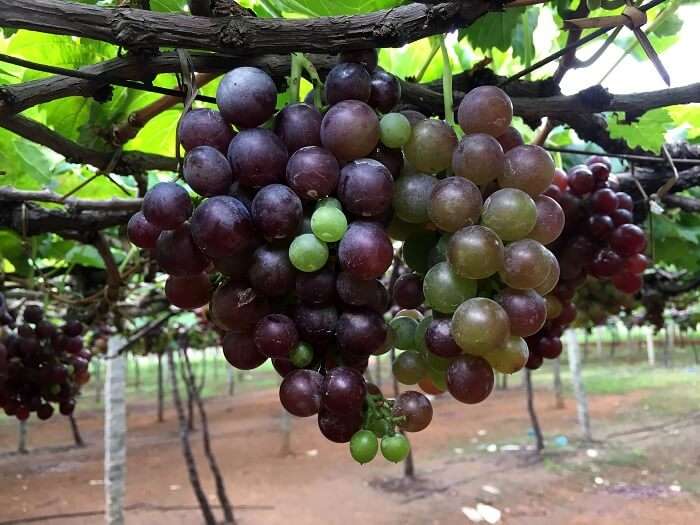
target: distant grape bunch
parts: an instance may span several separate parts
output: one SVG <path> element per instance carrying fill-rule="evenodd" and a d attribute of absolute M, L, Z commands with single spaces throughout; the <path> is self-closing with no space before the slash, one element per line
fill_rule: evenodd
<path fill-rule="evenodd" d="M 329 106 L 322 111 L 307 103 L 293 103 L 275 114 L 276 90 L 273 80 L 261 70 L 243 66 L 224 75 L 217 92 L 218 111 L 198 109 L 183 115 L 179 133 L 187 153 L 183 166 L 184 180 L 201 198 L 195 209 L 188 190 L 176 183 L 159 183 L 146 193 L 142 210 L 129 221 L 128 232 L 133 244 L 152 251 L 161 268 L 170 275 L 164 290 L 174 306 L 191 309 L 208 305 L 212 321 L 224 331 L 223 352 L 232 367 L 254 370 L 269 358 L 283 379 L 278 395 L 284 408 L 298 417 L 316 416 L 321 433 L 332 442 L 349 442 L 352 457 L 364 464 L 380 453 L 391 461 L 402 461 L 410 450 L 403 432 L 418 432 L 429 425 L 434 411 L 426 394 L 409 390 L 390 400 L 363 378 L 370 356 L 400 350 L 392 368 L 398 381 L 434 395 L 446 391 L 463 404 L 479 403 L 493 391 L 494 370 L 511 374 L 523 368 L 529 357 L 525 338 L 537 333 L 547 321 L 547 303 L 560 275 L 556 257 L 544 246 L 556 240 L 564 226 L 564 213 L 555 200 L 543 194 L 554 180 L 555 166 L 547 151 L 524 143 L 512 125 L 512 103 L 504 91 L 489 86 L 472 89 L 458 106 L 459 128 L 412 110 L 394 112 L 400 100 L 400 82 L 378 67 L 374 50 L 345 53 L 326 78 L 324 96 Z M 399 246 L 402 263 L 410 269 L 393 282 L 390 298 L 401 310 L 391 319 L 387 279 Z"/>
<path fill-rule="evenodd" d="M 33 411 L 40 420 L 48 420 L 54 413 L 54 404 L 58 405 L 59 412 L 66 416 L 73 413 L 81 387 L 89 381 L 90 376 L 88 368 L 92 355 L 82 344 L 83 325 L 77 321 L 69 321 L 60 328 L 44 318 L 43 310 L 39 306 L 31 305 L 24 308 L 24 323 L 14 328 L 14 320 L 5 309 L 0 308 L 1 325 L 5 325 L 4 335 L 0 339 L 0 406 L 8 416 L 13 416 L 22 421 L 27 420 Z M 4 299 L 0 293 L 0 305 L 4 305 Z"/>
<path fill-rule="evenodd" d="M 528 368 L 536 369 L 541 366 L 544 358 L 554 359 L 562 353 L 561 334 L 576 318 L 579 301 L 585 309 L 585 318 L 579 321 L 601 324 L 609 314 L 631 304 L 624 297 L 638 293 L 644 284 L 642 275 L 650 262 L 644 254 L 647 244 L 646 233 L 633 223 L 634 204 L 630 195 L 619 191 L 619 184 L 611 173 L 611 165 L 605 157 L 591 156 L 584 165 L 573 166 L 568 173 L 558 169 L 553 182 L 545 193 L 560 204 L 564 211 L 566 220 L 564 232 L 552 248 L 559 261 L 561 276 L 548 303 L 549 320 L 544 328 L 527 340 L 530 350 Z M 576 290 L 585 285 L 579 298 Z M 591 281 L 604 281 L 597 285 Z"/>

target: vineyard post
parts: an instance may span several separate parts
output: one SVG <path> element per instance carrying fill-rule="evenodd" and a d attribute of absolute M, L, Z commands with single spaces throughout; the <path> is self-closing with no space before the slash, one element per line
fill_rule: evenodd
<path fill-rule="evenodd" d="M 562 358 L 558 357 L 552 361 L 553 371 L 553 387 L 555 395 L 555 408 L 560 409 L 565 408 L 565 404 L 563 392 L 563 386 L 561 378 L 561 359 Z"/>
<path fill-rule="evenodd" d="M 157 418 L 158 422 L 164 422 L 164 397 L 163 364 L 163 356 L 162 352 L 159 352 L 157 358 Z"/>
<path fill-rule="evenodd" d="M 583 437 L 585 441 L 592 441 L 592 436 L 587 398 L 582 378 L 580 351 L 576 331 L 573 329 L 568 329 L 565 335 L 573 386 L 577 407 L 578 420 L 582 431 Z"/>
<path fill-rule="evenodd" d="M 124 525 L 124 506 L 126 467 L 126 432 L 127 428 L 125 390 L 125 356 L 117 351 L 126 343 L 126 339 L 120 335 L 114 335 L 109 338 L 106 366 L 104 400 L 105 428 L 104 482 L 106 523 L 110 525 Z"/>
<path fill-rule="evenodd" d="M 646 344 L 648 361 L 649 366 L 655 366 L 655 350 L 653 332 L 653 328 L 648 326 L 643 329 L 646 340 Z"/>
<path fill-rule="evenodd" d="M 20 420 L 18 426 L 18 447 L 17 452 L 20 454 L 28 454 L 27 441 L 27 420 Z"/>
<path fill-rule="evenodd" d="M 603 334 L 605 329 L 603 325 L 599 325 L 595 327 L 596 345 L 596 356 L 599 360 L 602 359 L 603 353 Z"/>

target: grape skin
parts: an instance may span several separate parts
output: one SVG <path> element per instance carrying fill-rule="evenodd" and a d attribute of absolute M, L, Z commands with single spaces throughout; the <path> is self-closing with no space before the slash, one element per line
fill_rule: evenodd
<path fill-rule="evenodd" d="M 360 159 L 347 163 L 341 171 L 338 186 L 338 197 L 349 212 L 362 216 L 376 216 L 388 210 L 392 202 L 393 180 L 389 170 L 381 163 L 372 159 Z"/>
<path fill-rule="evenodd" d="M 208 146 L 199 146 L 189 151 L 184 160 L 183 167 L 184 178 L 194 191 L 205 197 L 226 194 L 233 182 L 233 178 L 230 165 L 227 158 L 215 148 Z"/>
<path fill-rule="evenodd" d="M 142 206 L 142 212 L 147 221 L 157 228 L 164 230 L 174 230 L 184 223 L 190 216 L 192 212 L 192 202 L 186 190 L 180 186 L 174 183 L 161 182 L 152 187 L 145 195 Z"/>
<path fill-rule="evenodd" d="M 379 141 L 379 121 L 373 109 L 363 102 L 354 100 L 345 100 L 331 107 L 322 120 L 321 129 L 321 140 L 324 147 L 330 151 L 341 161 L 348 161 L 368 156 L 376 147 Z"/>
<path fill-rule="evenodd" d="M 316 108 L 311 105 L 303 103 L 297 103 L 286 106 L 278 113 L 275 119 L 274 131 L 277 135 L 285 144 L 290 155 L 304 147 L 321 146 L 320 131 L 322 116 L 320 112 Z"/>
<path fill-rule="evenodd" d="M 277 91 L 273 80 L 263 71 L 257 68 L 249 67 L 239 67 L 226 74 L 221 80 L 216 93 L 217 106 L 225 120 L 239 127 L 248 128 L 254 128 L 262 124 L 272 117 L 277 99 Z"/>
<path fill-rule="evenodd" d="M 209 257 L 215 259 L 241 253 L 249 249 L 255 241 L 256 234 L 249 212 L 241 202 L 233 197 L 223 196 L 218 196 L 207 199 L 194 212 L 191 223 L 192 235 L 198 247 Z"/>
<path fill-rule="evenodd" d="M 508 131 L 513 115 L 513 108 L 511 100 L 505 92 L 494 86 L 479 86 L 469 91 L 464 97 L 460 103 L 458 111 L 458 121 L 465 134 L 476 133 L 485 133 L 495 137 L 501 136 Z"/>
<path fill-rule="evenodd" d="M 302 199 L 317 200 L 332 194 L 336 189 L 340 175 L 340 170 L 337 159 L 326 149 L 316 146 L 310 146 L 299 149 L 291 156 L 286 168 L 286 182 Z"/>
<path fill-rule="evenodd" d="M 256 188 L 283 181 L 288 159 L 288 154 L 286 146 L 279 137 L 269 130 L 260 128 L 242 130 L 231 142 L 227 154 L 231 167 L 234 180 L 247 187 Z"/>

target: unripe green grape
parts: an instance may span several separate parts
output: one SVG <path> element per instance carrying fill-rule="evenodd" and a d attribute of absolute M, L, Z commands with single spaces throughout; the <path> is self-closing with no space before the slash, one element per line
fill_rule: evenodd
<path fill-rule="evenodd" d="M 487 353 L 485 357 L 491 366 L 497 371 L 504 374 L 512 374 L 522 369 L 525 365 L 528 359 L 529 351 L 527 344 L 522 337 L 515 336 L 511 336 L 504 346 Z"/>
<path fill-rule="evenodd" d="M 423 284 L 423 289 L 426 302 L 435 310 L 444 313 L 452 313 L 460 304 L 476 295 L 477 287 L 475 281 L 460 277 L 454 273 L 446 262 L 441 262 L 431 268 L 426 275 Z"/>
<path fill-rule="evenodd" d="M 487 198 L 482 209 L 482 224 L 490 228 L 504 241 L 513 241 L 525 238 L 534 227 L 536 223 L 537 215 L 536 205 L 528 194 L 520 190 L 512 188 L 505 188 L 497 191 Z"/>
<path fill-rule="evenodd" d="M 459 306 L 452 318 L 451 331 L 456 343 L 468 354 L 479 356 L 483 356 L 505 345 L 510 335 L 510 322 L 507 314 L 501 306 L 491 299 L 479 297 L 470 299 Z"/>
<path fill-rule="evenodd" d="M 290 245 L 289 250 L 289 257 L 293 266 L 299 270 L 305 272 L 313 272 L 319 270 L 326 264 L 329 254 L 327 245 L 312 234 L 304 234 L 295 238 Z"/>
<path fill-rule="evenodd" d="M 447 251 L 447 259 L 453 271 L 461 277 L 472 279 L 485 279 L 502 269 L 503 265 L 504 249 L 502 241 L 494 231 L 486 227 L 477 225 L 464 228 L 451 235 Z"/>
<path fill-rule="evenodd" d="M 415 349 L 415 335 L 418 325 L 418 321 L 408 316 L 398 316 L 391 320 L 389 324 L 394 334 L 393 343 L 396 348 L 403 350 L 411 350 Z"/>
<path fill-rule="evenodd" d="M 404 351 L 397 356 L 392 365 L 392 373 L 398 382 L 405 385 L 415 385 L 426 375 L 426 365 L 421 354 L 417 352 L 409 351 Z"/>
<path fill-rule="evenodd" d="M 414 339 L 414 346 L 418 351 L 422 353 L 427 352 L 427 348 L 425 340 L 425 335 L 434 317 L 430 315 L 427 315 L 419 322 L 415 332 Z"/>
<path fill-rule="evenodd" d="M 319 208 L 314 212 L 311 218 L 311 229 L 316 236 L 323 241 L 328 242 L 336 242 L 342 239 L 348 225 L 347 219 L 342 211 L 334 206 L 327 205 Z"/>
<path fill-rule="evenodd" d="M 404 243 L 402 247 L 402 256 L 403 260 L 408 267 L 419 274 L 423 275 L 430 269 L 431 265 L 429 264 L 431 252 L 438 242 L 439 238 L 435 232 L 425 231 L 421 231 L 410 236 Z"/>
<path fill-rule="evenodd" d="M 500 274 L 503 281 L 510 287 L 522 290 L 536 288 L 545 282 L 551 270 L 547 254 L 548 250 L 539 242 L 529 239 L 524 239 L 510 244 L 504 249 L 504 262 L 503 269 Z"/>
<path fill-rule="evenodd" d="M 404 147 L 404 153 L 408 161 L 416 170 L 426 173 L 438 173 L 450 167 L 454 150 L 457 145 L 457 138 L 453 129 L 443 121 L 432 119 L 425 119 L 415 124 L 412 129 L 411 137 Z"/>
<path fill-rule="evenodd" d="M 388 113 L 383 116 L 380 121 L 380 139 L 383 144 L 390 148 L 399 148 L 403 146 L 407 143 L 411 136 L 412 129 L 409 121 L 405 116 L 400 113 Z"/>
<path fill-rule="evenodd" d="M 300 368 L 304 368 L 312 362 L 314 356 L 314 352 L 312 347 L 308 344 L 304 342 L 300 342 L 294 347 L 290 353 L 290 360 L 295 367 Z"/>
<path fill-rule="evenodd" d="M 397 463 L 406 459 L 410 451 L 410 444 L 407 438 L 402 434 L 398 433 L 391 436 L 384 436 L 381 441 L 381 451 L 384 458 L 392 462 Z"/>
<path fill-rule="evenodd" d="M 349 444 L 351 455 L 358 463 L 363 464 L 370 462 L 376 457 L 379 447 L 378 440 L 373 431 L 364 429 L 356 432 L 352 437 Z"/>
<path fill-rule="evenodd" d="M 342 210 L 342 204 L 338 198 L 332 197 L 326 197 L 319 200 L 316 205 L 316 209 L 327 206 L 333 207 Z"/>

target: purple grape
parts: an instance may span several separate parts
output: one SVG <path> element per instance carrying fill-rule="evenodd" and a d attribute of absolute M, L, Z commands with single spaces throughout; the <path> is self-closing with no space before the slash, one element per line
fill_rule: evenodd
<path fill-rule="evenodd" d="M 213 321 L 222 329 L 229 330 L 247 331 L 252 329 L 260 319 L 269 312 L 269 306 L 265 298 L 261 296 L 252 288 L 243 283 L 229 281 L 219 286 L 213 295 L 210 305 L 210 309 Z"/>
<path fill-rule="evenodd" d="M 277 135 L 285 144 L 289 153 L 292 154 L 303 147 L 316 146 L 321 146 L 320 131 L 322 117 L 321 113 L 314 107 L 308 104 L 302 103 L 297 103 L 285 107 L 276 115 L 274 130 Z"/>
<path fill-rule="evenodd" d="M 338 196 L 343 204 L 345 209 L 356 215 L 365 216 L 374 216 L 379 215 L 388 210 L 392 202 L 393 180 L 390 172 L 384 165 L 374 159 L 359 159 L 349 163 L 341 170 L 338 188 Z"/>
<path fill-rule="evenodd" d="M 336 337 L 338 345 L 341 350 L 358 356 L 367 357 L 383 345 L 386 340 L 388 328 L 381 315 L 371 310 L 358 310 L 343 313 L 340 317 L 336 326 Z"/>
<path fill-rule="evenodd" d="M 336 414 L 343 414 L 360 413 L 367 393 L 367 389 L 365 381 L 361 374 L 355 370 L 348 367 L 336 367 L 329 370 L 324 380 L 322 392 L 322 403 L 324 408 Z"/>
<path fill-rule="evenodd" d="M 328 440 L 338 443 L 345 443 L 349 442 L 354 434 L 361 429 L 362 423 L 362 415 L 360 411 L 356 412 L 340 414 L 336 414 L 321 406 L 318 416 L 318 425 L 321 432 Z"/>
<path fill-rule="evenodd" d="M 390 172 L 393 178 L 398 178 L 400 175 L 404 165 L 404 159 L 402 150 L 389 148 L 380 143 L 375 150 L 369 156 L 369 158 L 376 160 L 383 164 Z"/>
<path fill-rule="evenodd" d="M 229 144 L 234 136 L 234 132 L 232 128 L 224 119 L 218 111 L 207 109 L 193 109 L 185 114 L 181 119 L 179 132 L 182 145 L 187 152 L 199 146 L 210 146 L 217 149 L 220 152 L 225 155 L 228 149 Z"/>
<path fill-rule="evenodd" d="M 144 249 L 151 249 L 155 248 L 157 239 L 162 230 L 156 227 L 146 219 L 142 212 L 136 212 L 130 219 L 127 225 L 127 235 L 130 241 L 135 245 Z"/>
<path fill-rule="evenodd" d="M 448 358 L 456 357 L 462 354 L 462 349 L 456 343 L 451 334 L 451 320 L 447 318 L 441 318 L 439 319 L 434 319 L 430 324 L 425 334 L 425 343 L 428 350 L 439 357 Z"/>
<path fill-rule="evenodd" d="M 341 161 L 348 161 L 365 157 L 375 149 L 379 141 L 379 121 L 373 109 L 363 102 L 354 100 L 345 100 L 331 107 L 324 117 L 321 126 L 321 139 L 323 146 L 329 150 Z"/>
<path fill-rule="evenodd" d="M 198 146 L 188 152 L 184 159 L 183 168 L 184 178 L 193 190 L 204 197 L 227 194 L 233 182 L 231 168 L 227 158 L 218 150 L 209 146 Z"/>
<path fill-rule="evenodd" d="M 266 244 L 256 249 L 252 256 L 249 268 L 247 270 L 248 277 L 252 287 L 257 291 L 269 297 L 283 296 L 294 289 L 296 273 L 288 257 L 288 249 L 284 247 L 273 247 Z M 238 258 L 244 260 L 246 258 Z"/>
<path fill-rule="evenodd" d="M 293 237 L 297 232 L 301 223 L 303 211 L 301 200 L 289 187 L 281 184 L 271 184 L 261 189 L 254 198 L 252 204 L 252 213 L 253 221 L 258 230 L 268 239 L 283 239 Z"/>
<path fill-rule="evenodd" d="M 207 199 L 194 212 L 191 223 L 192 235 L 199 248 L 209 257 L 213 259 L 224 257 L 240 253 L 250 249 L 255 242 L 255 231 L 250 215 L 244 205 L 234 197 L 224 196 L 218 196 Z"/>
<path fill-rule="evenodd" d="M 344 100 L 358 100 L 364 102 L 369 100 L 371 91 L 370 76 L 365 67 L 357 63 L 350 62 L 346 63 L 340 63 L 333 67 L 326 77 L 325 86 L 325 94 L 328 104 L 333 105 Z"/>
<path fill-rule="evenodd" d="M 222 342 L 224 358 L 234 367 L 241 370 L 251 370 L 256 368 L 263 364 L 268 358 L 258 351 L 255 346 L 252 334 L 235 332 L 228 332 Z"/>
<path fill-rule="evenodd" d="M 274 112 L 277 98 L 277 91 L 273 80 L 262 70 L 251 67 L 239 67 L 226 74 L 221 80 L 216 93 L 217 104 L 224 119 L 240 128 L 253 128 L 262 124 L 272 117 Z"/>
<path fill-rule="evenodd" d="M 212 293 L 212 287 L 208 275 L 203 273 L 191 276 L 170 276 L 167 280 L 165 286 L 165 294 L 170 303 L 182 309 L 194 309 L 199 308 L 209 303 Z"/>
<path fill-rule="evenodd" d="M 298 305 L 295 310 L 294 319 L 302 340 L 314 345 L 323 345 L 332 341 L 335 335 L 338 318 L 337 310 L 333 306 L 319 307 L 315 307 L 303 305 Z"/>
<path fill-rule="evenodd" d="M 378 69 L 372 73 L 371 80 L 371 94 L 369 98 L 369 105 L 377 109 L 383 113 L 388 113 L 397 105 L 401 97 L 401 86 L 398 79 L 393 75 L 381 69 Z"/>
<path fill-rule="evenodd" d="M 293 321 L 287 316 L 280 314 L 269 314 L 261 319 L 256 326 L 254 334 L 254 341 L 257 349 L 266 356 L 273 358 L 288 358 L 291 351 L 299 342 L 299 335 L 296 327 Z"/>
<path fill-rule="evenodd" d="M 312 306 L 326 305 L 332 303 L 336 296 L 336 279 L 335 272 L 330 268 L 326 267 L 316 272 L 308 273 L 300 271 L 296 277 L 296 293 L 298 298 L 301 303 Z"/>
<path fill-rule="evenodd" d="M 286 168 L 286 182 L 302 199 L 315 200 L 325 197 L 333 193 L 337 187 L 340 170 L 337 159 L 327 150 L 317 146 L 310 146 L 299 149 L 291 156 Z"/>
<path fill-rule="evenodd" d="M 392 263 L 394 254 L 391 242 L 385 231 L 381 227 L 374 223 L 358 221 L 351 224 L 340 243 L 338 251 L 338 258 L 343 269 L 359 279 L 373 279 L 381 277 L 387 270 Z"/>
<path fill-rule="evenodd" d="M 322 393 L 324 378 L 320 373 L 310 370 L 300 369 L 292 371 L 285 376 L 280 386 L 279 393 L 280 402 L 287 411 L 293 415 L 299 417 L 308 417 L 317 414 L 321 406 Z"/>
<path fill-rule="evenodd" d="M 152 187 L 146 194 L 143 201 L 142 211 L 146 220 L 154 226 L 162 230 L 174 230 L 184 223 L 190 216 L 192 212 L 192 202 L 186 190 L 182 187 L 174 183 L 161 182 Z"/>
<path fill-rule="evenodd" d="M 255 188 L 283 181 L 288 157 L 288 153 L 286 147 L 280 138 L 271 131 L 260 128 L 242 130 L 231 142 L 228 151 L 228 159 L 231 165 L 234 179 L 244 186 Z"/>
<path fill-rule="evenodd" d="M 155 251 L 155 258 L 162 270 L 172 275 L 182 276 L 187 275 L 195 275 L 203 272 L 210 263 L 197 246 L 190 230 L 190 225 L 186 223 L 177 229 L 163 231 L 158 238 Z"/>
<path fill-rule="evenodd" d="M 376 49 L 371 48 L 369 49 L 365 49 L 346 51 L 340 52 L 338 59 L 339 63 L 348 62 L 360 63 L 371 73 L 376 69 L 378 61 L 378 53 Z"/>

